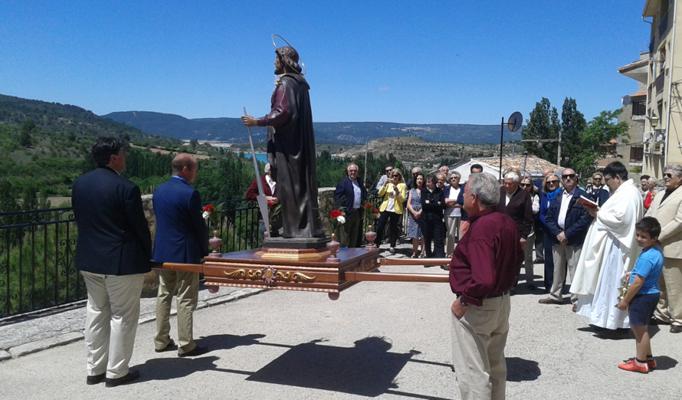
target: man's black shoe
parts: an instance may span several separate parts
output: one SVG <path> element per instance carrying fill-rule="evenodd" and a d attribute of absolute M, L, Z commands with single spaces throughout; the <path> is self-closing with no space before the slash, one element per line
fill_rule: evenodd
<path fill-rule="evenodd" d="M 682 325 L 671 325 L 670 330 L 671 333 L 681 333 L 682 331 Z"/>
<path fill-rule="evenodd" d="M 86 384 L 89 385 L 93 385 L 98 384 L 104 381 L 105 381 L 106 373 L 101 373 L 103 374 L 87 376 L 86 380 Z"/>
<path fill-rule="evenodd" d="M 193 350 L 186 352 L 182 353 L 178 353 L 179 358 L 180 357 L 191 357 L 201 355 L 206 353 L 210 350 L 209 349 L 205 347 L 197 345 Z"/>
<path fill-rule="evenodd" d="M 177 350 L 177 346 L 173 340 L 171 339 L 167 345 L 162 349 L 155 349 L 155 352 L 159 353 L 160 352 L 172 351 Z"/>
<path fill-rule="evenodd" d="M 118 378 L 106 378 L 105 385 L 107 387 L 114 387 L 127 384 L 136 380 L 140 377 L 139 371 L 129 371 L 128 375 Z"/>

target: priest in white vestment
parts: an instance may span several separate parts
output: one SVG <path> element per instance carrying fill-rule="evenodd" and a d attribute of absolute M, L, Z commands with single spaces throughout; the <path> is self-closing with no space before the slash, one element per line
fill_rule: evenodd
<path fill-rule="evenodd" d="M 632 179 L 628 179 L 627 170 L 623 164 L 617 161 L 609 164 L 604 171 L 604 179 L 612 194 L 603 205 L 590 211 L 595 217 L 585 239 L 574 277 L 569 291 L 578 297 L 576 308 L 578 314 L 587 318 L 589 324 L 608 329 L 629 328 L 629 323 L 626 311 L 621 311 L 616 307 L 623 276 L 632 269 L 637 257 L 639 250 L 636 240 L 635 224 L 643 217 L 643 205 L 639 190 Z"/>

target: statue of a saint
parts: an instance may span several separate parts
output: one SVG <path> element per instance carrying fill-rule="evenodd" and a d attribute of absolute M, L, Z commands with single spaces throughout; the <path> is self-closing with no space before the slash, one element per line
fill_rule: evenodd
<path fill-rule="evenodd" d="M 319 215 L 318 194 L 316 175 L 316 153 L 309 93 L 309 86 L 302 74 L 297 51 L 292 46 L 283 46 L 275 50 L 275 73 L 278 77 L 271 99 L 271 110 L 267 115 L 257 119 L 250 116 L 241 117 L 246 126 L 268 126 L 267 152 L 272 171 L 273 179 L 277 182 L 279 202 L 282 206 L 282 221 L 283 231 L 282 238 L 265 239 L 264 247 L 286 247 L 309 248 L 325 246 L 326 240 Z"/>

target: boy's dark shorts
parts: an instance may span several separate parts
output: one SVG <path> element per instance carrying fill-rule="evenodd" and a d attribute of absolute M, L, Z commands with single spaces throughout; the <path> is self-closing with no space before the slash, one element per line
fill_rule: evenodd
<path fill-rule="evenodd" d="M 657 305 L 660 296 L 659 292 L 655 294 L 648 294 L 636 295 L 629 304 L 628 311 L 630 325 L 641 326 L 649 325 L 649 322 Z"/>

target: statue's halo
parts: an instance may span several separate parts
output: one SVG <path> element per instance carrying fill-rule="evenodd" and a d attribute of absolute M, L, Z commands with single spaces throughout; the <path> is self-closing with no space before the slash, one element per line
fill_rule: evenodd
<path fill-rule="evenodd" d="M 295 47 L 288 41 L 285 38 L 278 34 L 272 34 L 272 43 L 275 49 L 282 47 L 285 45 L 291 47 L 295 49 Z"/>

